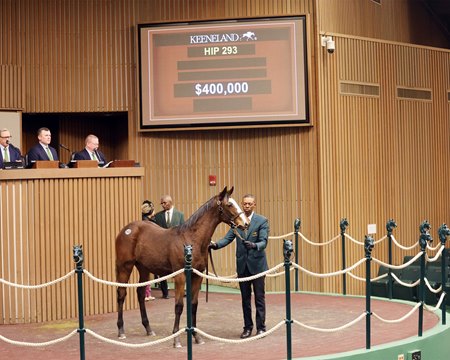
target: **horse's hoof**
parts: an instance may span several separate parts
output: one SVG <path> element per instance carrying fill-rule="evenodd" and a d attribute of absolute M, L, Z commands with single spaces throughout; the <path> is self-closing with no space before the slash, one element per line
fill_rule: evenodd
<path fill-rule="evenodd" d="M 177 342 L 174 342 L 173 346 L 175 347 L 173 348 L 182 348 L 182 346 L 180 342 L 179 341 L 175 341 Z"/>
<path fill-rule="evenodd" d="M 147 332 L 147 336 L 155 336 L 156 335 L 154 331 L 149 331 L 151 332 Z"/>
<path fill-rule="evenodd" d="M 119 339 L 121 340 L 126 339 L 126 335 L 124 334 L 119 334 Z"/>
<path fill-rule="evenodd" d="M 201 345 L 205 344 L 205 341 L 201 340 L 195 340 L 195 343 L 199 345 Z"/>

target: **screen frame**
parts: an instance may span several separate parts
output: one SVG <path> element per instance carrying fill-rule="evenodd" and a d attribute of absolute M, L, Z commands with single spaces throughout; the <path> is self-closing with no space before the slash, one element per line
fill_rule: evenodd
<path fill-rule="evenodd" d="M 139 123 L 138 130 L 142 132 L 147 131 L 155 131 L 198 130 L 249 128 L 290 127 L 313 126 L 310 117 L 309 75 L 310 61 L 308 43 L 308 19 L 306 15 L 291 15 L 289 16 L 264 17 L 224 20 L 212 20 L 181 22 L 162 22 L 138 24 L 137 29 L 138 71 L 137 70 L 138 80 L 138 115 Z M 234 116 L 232 120 L 228 121 L 224 121 L 201 123 L 192 123 L 186 122 L 174 124 L 162 124 L 152 125 L 144 124 L 143 115 L 143 93 L 142 89 L 143 85 L 142 58 L 142 30 L 166 27 L 175 29 L 180 27 L 206 25 L 224 25 L 241 24 L 257 22 L 275 22 L 276 21 L 300 20 L 302 23 L 302 38 L 297 40 L 296 46 L 299 41 L 302 48 L 303 57 L 302 60 L 303 69 L 299 68 L 298 71 L 302 71 L 303 82 L 296 85 L 303 85 L 304 97 L 304 118 L 289 120 L 276 120 L 252 121 L 238 120 L 240 116 Z M 149 74 L 148 84 L 152 86 L 152 74 L 150 69 Z M 295 62 L 295 66 L 299 65 Z"/>

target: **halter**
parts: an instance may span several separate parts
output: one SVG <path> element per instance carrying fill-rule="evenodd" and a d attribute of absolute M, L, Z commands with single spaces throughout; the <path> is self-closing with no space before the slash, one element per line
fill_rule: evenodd
<path fill-rule="evenodd" d="M 235 216 L 230 219 L 230 226 L 237 235 L 236 227 L 237 229 L 237 225 L 235 222 L 236 219 L 241 216 L 244 212 L 245 211 L 241 211 Z M 219 212 L 222 213 L 224 212 L 223 208 L 221 205 L 221 201 L 218 200 L 217 203 Z M 239 236 L 241 239 L 243 238 Z"/>

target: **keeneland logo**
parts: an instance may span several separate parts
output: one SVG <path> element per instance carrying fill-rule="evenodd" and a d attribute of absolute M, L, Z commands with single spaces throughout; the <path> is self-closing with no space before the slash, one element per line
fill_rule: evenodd
<path fill-rule="evenodd" d="M 190 37 L 190 44 L 197 44 L 216 43 L 233 42 L 244 41 L 253 41 L 257 40 L 255 33 L 251 31 L 247 31 L 247 32 L 241 35 L 236 33 L 214 34 L 192 35 Z"/>

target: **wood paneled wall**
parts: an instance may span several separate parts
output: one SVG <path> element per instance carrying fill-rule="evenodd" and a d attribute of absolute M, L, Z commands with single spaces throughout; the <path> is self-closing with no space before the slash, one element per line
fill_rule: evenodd
<path fill-rule="evenodd" d="M 0 184 L 0 277 L 14 283 L 28 285 L 39 285 L 58 279 L 75 268 L 72 251 L 73 245 L 82 245 L 84 254 L 84 268 L 96 277 L 115 282 L 115 238 L 123 225 L 140 218 L 139 210 L 141 201 L 143 168 L 118 168 L 114 169 L 58 169 L 28 170 L 3 172 Z M 77 316 L 77 284 L 75 275 L 66 280 L 40 289 L 21 289 L 4 285 L 0 286 L 0 323 L 41 322 L 73 318 Z M 116 311 L 116 288 L 95 282 L 84 276 L 85 316 Z M 129 299 L 126 304 L 127 308 L 136 304 L 136 289 L 128 289 Z M 132 282 L 138 282 L 134 275 Z"/>
<path fill-rule="evenodd" d="M 128 112 L 128 143 L 125 155 L 140 162 L 146 170 L 142 196 L 157 202 L 161 194 L 172 193 L 176 205 L 188 216 L 225 185 L 236 185 L 235 198 L 252 191 L 258 198 L 258 210 L 270 218 L 272 236 L 290 232 L 295 218 L 301 217 L 303 233 L 312 240 L 325 241 L 339 233 L 339 219 L 346 216 L 350 221 L 349 233 L 362 240 L 368 223 L 376 223 L 381 236 L 387 218 L 395 218 L 399 224 L 398 235 L 406 243 L 415 241 L 418 224 L 426 218 L 436 228 L 448 215 L 448 193 L 442 181 L 448 177 L 448 122 L 449 102 L 441 96 L 450 89 L 448 52 L 430 48 L 413 47 L 389 41 L 435 44 L 440 34 L 432 27 L 425 34 L 413 31 L 416 24 L 422 29 L 431 22 L 429 16 L 415 5 L 405 7 L 405 0 L 383 0 L 376 17 L 367 11 L 378 5 L 369 0 L 275 0 L 113 0 L 107 1 L 57 0 L 0 0 L 0 67 L 0 107 L 23 109 L 24 113 L 65 112 Z M 137 95 L 136 24 L 140 23 L 275 16 L 306 14 L 308 21 L 309 90 L 312 127 L 290 128 L 242 129 L 216 131 L 142 133 L 138 131 Z M 339 266 L 338 248 L 331 250 L 318 250 L 302 245 L 300 257 L 302 265 L 314 271 L 336 270 Z M 381 91 L 379 97 L 341 95 L 340 81 L 379 84 Z M 433 89 L 432 102 L 400 100 L 396 98 L 396 86 Z M 302 289 L 340 291 L 340 279 L 322 281 L 303 274 Z M 232 247 L 216 254 L 221 274 L 233 273 L 235 267 Z M 329 32 L 335 36 L 336 52 L 331 56 L 319 45 L 319 32 Z M 272 241 L 268 250 L 271 266 L 282 261 L 281 241 Z M 218 184 L 215 188 L 208 185 L 208 174 L 218 175 Z M 269 279 L 268 290 L 280 290 L 283 285 Z M 351 283 L 351 292 L 362 292 L 361 285 Z M 352 250 L 350 261 L 360 257 L 359 250 Z M 227 229 L 221 225 L 215 236 L 220 238 Z M 75 142 L 68 132 L 59 137 Z M 70 124 L 63 124 L 64 129 L 73 129 Z"/>
<path fill-rule="evenodd" d="M 366 233 L 368 224 L 378 224 L 378 238 L 386 233 L 385 226 L 388 219 L 394 218 L 399 226 L 393 234 L 406 246 L 414 244 L 419 238 L 419 226 L 422 221 L 429 220 L 433 228 L 433 236 L 438 243 L 437 228 L 443 223 L 448 223 L 450 214 L 450 192 L 445 181 L 450 174 L 449 162 L 450 104 L 446 98 L 446 90 L 450 85 L 450 51 L 334 35 L 336 50 L 334 54 L 328 54 L 324 48 L 320 55 L 320 121 L 318 125 L 320 137 L 320 166 L 321 228 L 325 237 L 330 237 L 336 233 L 336 216 L 348 217 L 351 225 L 348 232 L 362 242 Z M 340 93 L 340 81 L 376 84 L 380 87 L 380 96 L 351 96 Z M 396 96 L 397 87 L 432 90 L 432 100 L 402 99 Z M 332 271 L 340 267 L 341 263 L 330 250 L 325 253 L 324 270 Z M 352 264 L 364 256 L 363 248 L 356 246 L 350 246 L 348 264 Z M 387 242 L 375 247 L 374 256 L 387 261 Z M 330 279 L 324 289 L 331 291 L 339 288 L 340 279 Z M 351 292 L 361 293 L 364 288 L 353 279 L 349 284 Z M 404 253 L 400 251 L 395 254 L 394 261 L 401 264 Z M 365 273 L 360 268 L 360 275 Z"/>
<path fill-rule="evenodd" d="M 450 44 L 439 25 L 438 20 L 432 17 L 423 0 L 382 0 L 378 3 L 372 0 L 317 0 L 317 12 L 319 32 L 338 33 L 382 40 L 393 41 L 438 47 L 449 48 Z"/>

